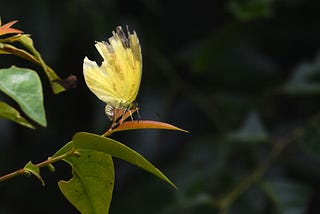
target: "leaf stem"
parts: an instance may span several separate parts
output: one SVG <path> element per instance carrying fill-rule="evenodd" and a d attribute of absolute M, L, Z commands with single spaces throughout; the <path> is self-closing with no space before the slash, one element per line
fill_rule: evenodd
<path fill-rule="evenodd" d="M 45 167 L 51 164 L 61 160 L 67 157 L 72 155 L 76 155 L 76 151 L 74 150 L 72 150 L 68 152 L 59 156 L 52 158 L 50 157 L 46 160 L 42 162 L 36 164 L 34 165 L 40 168 Z M 7 174 L 0 177 L 0 182 L 7 180 L 20 175 L 26 174 L 29 172 L 23 168 L 22 168 Z"/>

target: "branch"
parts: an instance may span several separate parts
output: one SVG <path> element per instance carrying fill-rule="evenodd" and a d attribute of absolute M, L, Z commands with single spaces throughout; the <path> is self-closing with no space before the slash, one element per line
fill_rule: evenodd
<path fill-rule="evenodd" d="M 276 158 L 278 158 L 281 153 L 290 143 L 294 141 L 298 138 L 304 133 L 301 129 L 297 128 L 292 133 L 292 134 L 287 137 L 277 141 L 274 145 L 273 149 L 265 161 L 258 166 L 252 173 L 245 178 L 232 190 L 220 199 L 212 201 L 213 206 L 218 207 L 220 211 L 219 214 L 224 214 L 228 213 L 228 211 L 232 203 L 243 193 L 247 190 L 253 185 L 258 182 Z"/>
<path fill-rule="evenodd" d="M 50 157 L 46 160 L 37 164 L 35 164 L 35 166 L 40 168 L 49 166 L 50 165 L 67 157 L 73 155 L 77 155 L 77 152 L 73 150 L 61 155 L 54 158 L 50 158 Z M 22 168 L 8 174 L 4 175 L 0 177 L 0 182 L 7 180 L 20 175 L 24 175 L 29 174 L 29 171 L 23 168 Z"/>

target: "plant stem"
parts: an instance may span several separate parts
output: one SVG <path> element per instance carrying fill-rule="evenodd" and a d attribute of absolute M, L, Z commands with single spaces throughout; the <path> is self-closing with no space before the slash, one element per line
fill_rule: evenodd
<path fill-rule="evenodd" d="M 73 150 L 59 156 L 53 158 L 49 158 L 46 160 L 42 162 L 36 164 L 34 165 L 40 168 L 45 167 L 53 163 L 61 160 L 69 156 L 74 155 L 76 154 L 74 150 Z M 28 171 L 23 168 L 22 168 L 8 174 L 4 175 L 0 177 L 0 182 L 7 180 L 20 175 L 26 174 L 27 172 Z"/>
<path fill-rule="evenodd" d="M 46 160 L 37 164 L 34 164 L 38 167 L 41 168 L 47 166 L 48 166 L 48 165 L 61 160 L 69 156 L 74 155 L 75 155 L 75 151 L 73 150 L 72 150 L 68 152 L 59 156 L 52 158 L 50 157 Z"/>
<path fill-rule="evenodd" d="M 17 170 L 8 174 L 4 175 L 0 177 L 0 182 L 10 179 L 19 175 L 21 175 L 25 173 L 25 170 L 24 169 L 21 169 Z"/>

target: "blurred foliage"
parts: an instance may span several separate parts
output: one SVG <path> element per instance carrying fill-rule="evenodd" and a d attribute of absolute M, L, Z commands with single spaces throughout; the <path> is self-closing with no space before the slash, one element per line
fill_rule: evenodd
<path fill-rule="evenodd" d="M 314 62 L 304 62 L 296 66 L 292 73 L 292 77 L 284 84 L 283 89 L 285 93 L 296 94 L 314 94 L 312 93 L 318 94 L 320 91 L 319 76 L 320 78 L 320 56 L 317 56 Z"/>
<path fill-rule="evenodd" d="M 235 132 L 230 134 L 230 139 L 232 140 L 244 142 L 248 143 L 251 142 L 256 143 L 254 142 L 259 142 L 267 140 L 268 137 L 266 132 L 261 122 L 259 117 L 256 112 L 251 112 L 240 129 L 235 131 Z"/>
<path fill-rule="evenodd" d="M 245 21 L 255 20 L 255 19 L 268 17 L 272 15 L 272 0 L 251 0 L 243 2 L 238 1 L 234 0 L 235 1 L 229 1 L 228 3 L 228 7 L 230 11 L 234 14 L 236 18 L 240 20 Z"/>
<path fill-rule="evenodd" d="M 144 62 L 142 82 L 138 98 L 142 118 L 166 121 L 190 131 L 188 135 L 158 131 L 135 131 L 125 136 L 118 132 L 114 137 L 128 144 L 160 168 L 177 186 L 178 190 L 171 189 L 153 177 L 123 162 L 115 160 L 116 185 L 109 213 L 202 213 L 217 213 L 225 211 L 231 213 L 319 213 L 319 184 L 320 179 L 319 140 L 319 89 L 318 60 L 320 31 L 318 27 L 320 18 L 318 11 L 320 2 L 315 0 L 296 0 L 196 1 L 129 1 L 77 0 L 65 1 L 15 0 L 2 2 L 0 12 L 3 23 L 13 20 L 20 20 L 16 27 L 31 33 L 41 55 L 62 78 L 74 73 L 80 81 L 76 89 L 55 96 L 51 95 L 50 88 L 45 88 L 45 103 L 48 127 L 33 131 L 1 121 L 0 170 L 2 174 L 18 167 L 33 158 L 43 160 L 70 138 L 75 132 L 83 130 L 103 134 L 108 122 L 103 113 L 104 106 L 89 92 L 84 83 L 82 73 L 82 62 L 85 55 L 95 55 L 94 42 L 109 37 L 109 32 L 117 25 L 127 25 L 138 32 L 142 47 Z M 47 185 L 44 189 L 38 182 L 19 178 L 0 184 L 0 213 L 36 213 L 45 210 L 49 213 L 76 213 L 73 207 L 60 195 L 55 184 L 57 179 L 63 177 L 67 179 L 72 175 L 57 175 L 56 179 L 45 175 Z M 0 59 L 0 67 L 22 64 L 9 56 Z M 57 174 L 62 173 L 67 166 L 62 164 L 55 168 Z M 28 206 L 37 200 L 37 207 Z M 229 136 L 238 136 L 240 140 Z"/>

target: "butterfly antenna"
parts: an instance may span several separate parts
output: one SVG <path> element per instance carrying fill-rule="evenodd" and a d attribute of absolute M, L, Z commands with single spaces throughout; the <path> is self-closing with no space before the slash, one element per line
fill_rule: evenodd
<path fill-rule="evenodd" d="M 160 114 L 157 112 L 155 112 L 153 113 L 157 115 L 159 119 L 161 118 Z"/>

